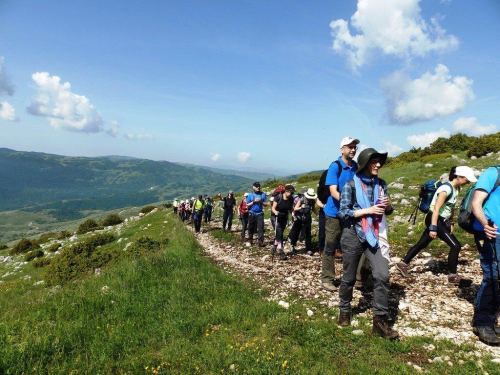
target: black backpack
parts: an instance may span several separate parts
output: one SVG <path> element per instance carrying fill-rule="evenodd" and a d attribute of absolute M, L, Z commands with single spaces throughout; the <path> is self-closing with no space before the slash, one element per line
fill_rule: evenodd
<path fill-rule="evenodd" d="M 329 168 L 328 169 L 324 171 L 320 178 L 319 182 L 317 186 L 318 198 L 325 206 L 327 202 L 329 197 L 331 196 L 330 189 L 329 190 L 330 185 L 326 185 L 325 183 Z M 338 171 L 337 178 L 338 180 L 343 170 L 341 163 L 337 160 L 332 163 L 336 163 L 338 167 Z"/>
<path fill-rule="evenodd" d="M 462 199 L 459 209 L 458 224 L 461 228 L 469 233 L 473 234 L 474 230 L 473 225 L 475 220 L 475 216 L 472 212 L 472 198 L 474 194 L 475 188 L 475 184 L 474 186 L 469 187 Z M 496 166 L 498 174 L 498 176 L 493 188 L 489 194 L 490 195 L 500 184 L 500 166 Z M 486 202 L 487 198 L 483 203 L 483 207 Z"/>

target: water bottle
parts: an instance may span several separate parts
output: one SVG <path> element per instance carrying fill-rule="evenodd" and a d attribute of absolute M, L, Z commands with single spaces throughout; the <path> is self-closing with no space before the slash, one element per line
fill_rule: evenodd
<path fill-rule="evenodd" d="M 376 201 L 376 203 L 377 205 L 382 203 L 385 197 L 385 194 L 382 188 L 380 188 L 379 191 L 379 195 Z M 378 223 L 380 223 L 382 220 L 383 215 L 374 215 L 374 221 Z"/>

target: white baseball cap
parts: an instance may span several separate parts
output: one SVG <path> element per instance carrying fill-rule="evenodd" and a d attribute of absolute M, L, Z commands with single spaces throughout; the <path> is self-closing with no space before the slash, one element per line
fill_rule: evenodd
<path fill-rule="evenodd" d="M 248 193 L 244 193 L 244 197 L 247 197 L 248 195 Z"/>
<path fill-rule="evenodd" d="M 342 148 L 342 147 L 350 144 L 354 142 L 355 144 L 359 144 L 361 142 L 358 139 L 348 136 L 344 138 L 343 138 L 340 144 L 340 148 Z"/>
<path fill-rule="evenodd" d="M 467 178 L 468 181 L 472 182 L 476 182 L 477 180 L 477 178 L 475 177 L 473 169 L 467 166 L 458 166 L 456 169 L 455 173 L 457 176 L 461 176 Z"/>

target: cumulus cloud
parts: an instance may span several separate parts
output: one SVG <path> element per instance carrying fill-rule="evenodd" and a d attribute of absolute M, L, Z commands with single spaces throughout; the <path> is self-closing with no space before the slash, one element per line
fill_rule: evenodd
<path fill-rule="evenodd" d="M 56 76 L 50 76 L 48 72 L 37 72 L 31 76 L 37 86 L 38 94 L 26 109 L 28 113 L 37 116 L 45 117 L 53 128 L 57 130 L 64 130 L 82 133 L 98 133 L 103 131 L 104 122 L 98 110 L 89 101 L 85 96 L 76 94 L 71 91 L 71 86 L 69 82 L 61 83 L 60 77 Z"/>
<path fill-rule="evenodd" d="M 451 76 L 447 67 L 438 63 L 434 73 L 427 72 L 420 77 L 414 80 L 403 72 L 399 71 L 381 80 L 381 86 L 385 93 L 386 98 L 387 116 L 390 122 L 394 124 L 409 124 L 420 121 L 429 121 L 435 118 L 453 114 L 464 108 L 467 102 L 475 98 L 471 87 L 473 82 L 464 76 Z"/>
<path fill-rule="evenodd" d="M 388 156 L 392 157 L 396 156 L 402 152 L 403 150 L 402 148 L 397 145 L 393 144 L 390 142 L 385 142 L 385 144 L 386 148 L 382 151 L 380 152 L 387 152 L 388 154 Z"/>
<path fill-rule="evenodd" d="M 251 154 L 247 152 L 242 151 L 237 154 L 237 159 L 238 161 L 243 163 L 247 161 L 250 158 Z"/>
<path fill-rule="evenodd" d="M 9 103 L 5 101 L 1 102 L 0 103 L 0 119 L 8 121 L 18 121 L 18 119 L 16 116 L 15 112 L 15 108 Z"/>
<path fill-rule="evenodd" d="M 14 95 L 15 88 L 10 76 L 6 71 L 4 64 L 4 57 L 0 57 L 0 95 L 7 95 L 11 96 Z"/>
<path fill-rule="evenodd" d="M 442 51 L 452 49 L 458 46 L 459 42 L 455 36 L 447 34 L 445 30 L 440 26 L 438 17 L 434 17 L 428 22 L 422 18 L 419 4 L 420 0 L 358 0 L 357 10 L 351 18 L 350 23 L 343 19 L 332 21 L 330 25 L 332 31 L 334 51 L 346 57 L 350 68 L 353 72 L 357 72 L 371 57 L 378 53 L 391 56 L 410 59 L 416 56 L 423 56 L 433 51 Z"/>
<path fill-rule="evenodd" d="M 107 134 L 112 137 L 116 137 L 120 131 L 120 127 L 117 121 L 116 120 L 112 120 L 110 123 L 110 127 L 107 131 L 106 129 L 106 134 Z"/>
<path fill-rule="evenodd" d="M 464 133 L 470 136 L 479 136 L 494 133 L 498 131 L 498 127 L 494 124 L 486 125 L 481 125 L 475 117 L 467 118 L 463 117 L 458 119 L 454 122 L 453 129 L 454 131 Z"/>
<path fill-rule="evenodd" d="M 124 135 L 125 138 L 131 140 L 154 140 L 154 137 L 150 135 L 138 134 L 129 134 L 131 133 Z"/>
<path fill-rule="evenodd" d="M 412 135 L 407 137 L 407 141 L 412 147 L 419 148 L 423 148 L 428 146 L 440 137 L 447 138 L 450 136 L 450 132 L 442 128 L 435 132 L 431 132 L 419 135 Z"/>
<path fill-rule="evenodd" d="M 210 159 L 214 162 L 216 162 L 220 160 L 221 158 L 221 154 L 215 153 L 217 154 L 213 154 Z"/>

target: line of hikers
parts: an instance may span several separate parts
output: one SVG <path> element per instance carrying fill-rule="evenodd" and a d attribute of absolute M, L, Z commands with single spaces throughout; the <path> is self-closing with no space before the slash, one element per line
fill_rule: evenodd
<path fill-rule="evenodd" d="M 373 332 L 385 338 L 394 339 L 400 335 L 388 325 L 389 307 L 388 303 L 390 250 L 386 215 L 392 214 L 394 209 L 389 196 L 386 182 L 377 176 L 387 160 L 387 153 L 381 153 L 372 148 L 364 149 L 354 162 L 360 140 L 346 136 L 340 143 L 340 155 L 321 176 L 316 194 L 314 189 L 303 190 L 294 198 L 295 189 L 293 185 L 279 186 L 271 196 L 271 223 L 275 231 L 272 255 L 277 251 L 282 260 L 295 253 L 295 249 L 300 233 L 304 231 L 306 250 L 312 254 L 311 228 L 312 214 L 318 215 L 318 237 L 319 250 L 322 255 L 321 284 L 324 289 L 339 293 L 340 302 L 338 322 L 341 327 L 350 325 L 353 287 L 369 285 L 367 277 L 370 273 L 373 281 Z M 500 221 L 500 190 L 496 190 L 500 183 L 500 166 L 487 168 L 478 180 L 469 166 L 451 167 L 447 182 L 432 181 L 432 186 L 421 193 L 420 209 L 427 213 L 425 219 L 425 229 L 417 243 L 409 249 L 403 260 L 395 265 L 403 277 L 410 277 L 410 261 L 437 237 L 450 246 L 448 261 L 448 281 L 452 286 L 467 287 L 473 283 L 457 273 L 458 257 L 462 246 L 453 233 L 455 213 L 458 195 L 462 187 L 469 183 L 476 183 L 474 187 L 469 188 L 460 206 L 459 225 L 473 235 L 478 250 L 483 276 L 474 307 L 473 330 L 480 340 L 491 345 L 500 345 L 500 330 L 497 319 L 500 306 L 499 268 L 500 257 L 496 250 L 500 241 L 497 225 Z M 218 194 L 219 199 L 224 202 L 223 230 L 231 230 L 233 212 L 237 211 L 242 223 L 242 240 L 246 230 L 251 243 L 256 232 L 259 246 L 264 246 L 264 208 L 268 206 L 267 194 L 260 191 L 260 183 L 254 182 L 252 193 L 246 193 L 238 205 L 232 192 L 223 198 Z M 288 238 L 292 250 L 287 255 L 284 251 L 284 230 L 288 225 L 290 214 L 293 222 Z M 342 258 L 343 270 L 338 289 L 335 278 L 335 258 Z M 196 200 L 186 205 L 196 213 Z"/>

